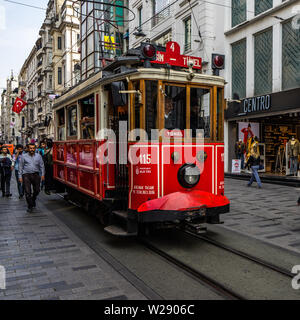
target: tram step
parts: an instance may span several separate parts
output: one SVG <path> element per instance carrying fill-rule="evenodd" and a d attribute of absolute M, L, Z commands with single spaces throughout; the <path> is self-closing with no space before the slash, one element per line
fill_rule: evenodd
<path fill-rule="evenodd" d="M 116 211 L 111 212 L 116 216 L 125 220 L 129 219 L 128 218 L 128 215 L 127 211 L 116 210 Z"/>
<path fill-rule="evenodd" d="M 131 233 L 130 233 L 126 230 L 120 226 L 116 225 L 111 225 L 103 229 L 105 230 L 105 231 L 115 236 L 122 237 L 137 236 L 137 232 Z"/>

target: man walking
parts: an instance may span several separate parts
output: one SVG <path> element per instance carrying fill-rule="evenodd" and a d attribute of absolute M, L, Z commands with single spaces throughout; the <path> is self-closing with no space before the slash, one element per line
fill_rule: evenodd
<path fill-rule="evenodd" d="M 30 143 L 28 147 L 28 153 L 22 155 L 20 159 L 19 166 L 19 179 L 20 183 L 23 183 L 25 191 L 26 200 L 28 205 L 27 213 L 32 213 L 34 208 L 36 207 L 36 199 L 40 191 L 40 184 L 41 180 L 44 181 L 45 177 L 45 172 L 44 163 L 42 158 L 40 154 L 36 153 L 36 147 L 34 143 Z"/>

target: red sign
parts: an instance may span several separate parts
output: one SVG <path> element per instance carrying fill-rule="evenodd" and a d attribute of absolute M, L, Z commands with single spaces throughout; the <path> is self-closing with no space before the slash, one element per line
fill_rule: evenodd
<path fill-rule="evenodd" d="M 173 66 L 177 66 L 187 68 L 189 68 L 191 63 L 193 64 L 193 69 L 197 69 L 201 70 L 202 68 L 202 59 L 198 57 L 189 56 L 181 55 L 180 52 L 180 47 L 178 43 L 171 41 L 167 43 L 166 48 L 166 52 L 158 51 L 157 53 L 157 57 L 156 61 L 151 61 L 152 63 L 161 64 L 168 64 Z"/>
<path fill-rule="evenodd" d="M 28 103 L 23 100 L 17 97 L 13 106 L 12 111 L 18 114 L 20 113 L 27 104 Z"/>

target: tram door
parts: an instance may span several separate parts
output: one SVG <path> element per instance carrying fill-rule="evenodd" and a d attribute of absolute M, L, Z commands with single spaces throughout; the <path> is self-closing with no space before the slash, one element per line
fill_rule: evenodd
<path fill-rule="evenodd" d="M 116 82 L 112 83 L 112 87 L 109 106 L 110 106 L 109 115 L 110 118 L 111 128 L 115 133 L 116 137 L 116 165 L 115 169 L 116 185 L 116 189 L 118 196 L 126 198 L 128 194 L 128 182 L 127 151 L 128 145 L 127 141 L 128 131 L 128 103 L 126 94 L 120 94 L 120 91 L 126 90 L 124 82 Z"/>

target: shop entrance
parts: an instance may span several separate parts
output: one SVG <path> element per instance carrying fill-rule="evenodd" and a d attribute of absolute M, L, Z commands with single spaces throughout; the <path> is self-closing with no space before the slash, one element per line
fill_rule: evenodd
<path fill-rule="evenodd" d="M 258 134 L 253 134 L 258 135 L 261 147 L 261 154 L 264 159 L 265 169 L 265 173 L 271 175 L 278 175 L 282 176 L 291 175 L 298 176 L 299 165 L 298 165 L 300 158 L 300 146 L 299 142 L 300 138 L 300 118 L 297 113 L 289 113 L 280 115 L 256 118 L 247 119 L 239 121 L 236 121 L 237 129 L 237 133 L 236 142 L 240 137 L 240 133 L 241 123 L 251 123 Z M 292 169 L 291 166 L 291 159 L 292 161 Z"/>

